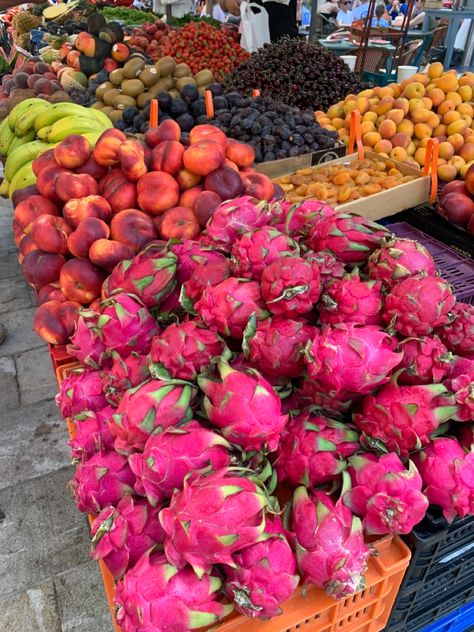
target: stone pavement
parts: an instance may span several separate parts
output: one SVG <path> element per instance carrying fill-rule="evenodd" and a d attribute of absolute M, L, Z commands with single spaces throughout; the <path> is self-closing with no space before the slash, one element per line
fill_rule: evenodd
<path fill-rule="evenodd" d="M 89 533 L 87 519 L 77 511 L 66 486 L 72 475 L 65 422 L 61 421 L 53 399 L 57 388 L 46 345 L 32 330 L 35 307 L 34 295 L 24 280 L 18 263 L 11 229 L 12 211 L 9 202 L 1 201 L 0 206 L 0 320 L 8 329 L 7 338 L 0 347 L 0 632 L 112 632 L 112 626 L 97 564 L 89 559 Z"/>

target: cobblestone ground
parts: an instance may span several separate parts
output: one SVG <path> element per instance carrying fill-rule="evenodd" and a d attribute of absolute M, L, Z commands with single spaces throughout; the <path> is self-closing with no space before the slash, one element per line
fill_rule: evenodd
<path fill-rule="evenodd" d="M 65 424 L 60 418 L 53 399 L 57 388 L 47 348 L 33 331 L 34 295 L 24 280 L 18 263 L 11 229 L 12 209 L 8 201 L 0 203 L 0 320 L 8 329 L 7 338 L 0 347 L 0 632 L 112 632 L 112 626 L 97 564 L 89 559 L 89 536 L 87 520 L 76 509 L 66 485 L 72 476 Z"/>

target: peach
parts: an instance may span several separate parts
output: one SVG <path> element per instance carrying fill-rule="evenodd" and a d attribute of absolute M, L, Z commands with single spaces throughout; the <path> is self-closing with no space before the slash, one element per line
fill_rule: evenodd
<path fill-rule="evenodd" d="M 420 81 L 416 81 L 408 84 L 404 89 L 401 95 L 409 100 L 416 99 L 421 99 L 425 94 L 425 87 Z"/>
<path fill-rule="evenodd" d="M 35 314 L 34 319 L 34 331 L 48 343 L 52 345 L 64 345 L 68 343 L 71 336 L 73 335 L 79 316 L 78 310 L 81 306 L 78 302 L 65 300 L 60 300 L 50 299 L 40 305 Z"/>
<path fill-rule="evenodd" d="M 159 231 L 162 239 L 194 239 L 201 231 L 201 227 L 196 213 L 191 209 L 187 207 L 181 207 L 177 206 L 164 212 L 160 219 Z"/>
<path fill-rule="evenodd" d="M 233 169 L 224 165 L 224 166 L 212 172 L 206 176 L 204 183 L 204 188 L 216 193 L 223 199 L 232 199 L 242 194 L 244 188 L 240 174 Z"/>
<path fill-rule="evenodd" d="M 474 160 L 474 143 L 468 142 L 470 143 L 466 143 L 459 149 L 458 154 L 465 162 L 469 162 Z"/>
<path fill-rule="evenodd" d="M 42 215 L 51 215 L 58 216 L 59 212 L 56 206 L 49 200 L 40 195 L 33 195 L 22 201 L 15 207 L 14 214 L 14 221 L 25 234 L 30 234 L 33 220 Z"/>
<path fill-rule="evenodd" d="M 212 141 L 223 146 L 225 148 L 227 145 L 227 136 L 223 131 L 213 125 L 207 124 L 201 124 L 192 128 L 189 134 L 189 138 L 191 145 L 195 144 L 202 141 Z"/>
<path fill-rule="evenodd" d="M 401 147 L 405 149 L 409 146 L 411 139 L 409 135 L 402 133 L 398 132 L 390 139 L 393 147 Z"/>
<path fill-rule="evenodd" d="M 409 136 L 410 137 L 412 137 L 414 133 L 414 124 L 411 120 L 405 119 L 404 118 L 397 126 L 397 133 L 403 133 Z"/>
<path fill-rule="evenodd" d="M 240 168 L 251 167 L 255 160 L 255 153 L 253 147 L 247 144 L 236 141 L 232 139 L 228 139 L 228 143 L 226 149 L 226 158 L 232 161 Z M 342 121 L 341 128 L 344 122 L 344 121 Z"/>
<path fill-rule="evenodd" d="M 432 79 L 441 77 L 444 71 L 443 63 L 439 62 L 432 62 L 428 67 L 428 76 Z"/>
<path fill-rule="evenodd" d="M 186 190 L 181 194 L 178 204 L 178 206 L 186 206 L 193 209 L 194 202 L 199 194 L 205 189 L 202 184 L 196 186 Z"/>
<path fill-rule="evenodd" d="M 39 290 L 37 298 L 38 302 L 38 306 L 49 301 L 53 301 L 63 302 L 67 300 L 60 288 L 58 283 L 51 283 L 44 286 Z"/>
<path fill-rule="evenodd" d="M 391 140 L 383 139 L 376 143 L 374 147 L 374 151 L 378 153 L 382 153 L 389 154 L 389 153 L 393 147 L 390 141 Z"/>
<path fill-rule="evenodd" d="M 399 124 L 404 118 L 405 114 L 403 110 L 401 109 L 393 109 L 387 113 L 386 118 L 392 121 L 396 124 Z"/>
<path fill-rule="evenodd" d="M 64 218 L 46 214 L 48 215 L 41 215 L 33 221 L 31 229 L 31 237 L 41 251 L 57 254 L 67 254 L 68 250 L 67 245 L 67 239 L 72 231 L 72 229 Z"/>
<path fill-rule="evenodd" d="M 89 142 L 84 136 L 74 134 L 69 136 L 59 143 L 54 149 L 54 157 L 59 165 L 67 169 L 76 169 L 86 163 L 91 154 L 91 146 Z"/>
<path fill-rule="evenodd" d="M 191 145 L 184 151 L 183 160 L 185 168 L 198 175 L 205 176 L 216 169 L 223 165 L 225 158 L 225 146 L 212 140 L 201 140 Z"/>
<path fill-rule="evenodd" d="M 34 250 L 26 255 L 22 263 L 22 271 L 28 283 L 38 290 L 45 285 L 55 282 L 59 279 L 61 269 L 65 262 L 65 259 L 62 255 L 44 252 L 40 250 Z"/>
<path fill-rule="evenodd" d="M 218 206 L 222 203 L 222 199 L 217 194 L 210 191 L 204 191 L 195 198 L 193 208 L 200 223 L 201 227 L 205 227 L 208 221 L 215 211 Z"/>
<path fill-rule="evenodd" d="M 457 175 L 457 171 L 456 167 L 449 163 L 438 166 L 438 175 L 441 180 L 448 182 L 455 179 Z"/>
<path fill-rule="evenodd" d="M 415 125 L 414 131 L 416 138 L 421 139 L 427 137 L 431 137 L 431 135 L 432 131 L 430 127 L 424 123 L 419 123 Z"/>
<path fill-rule="evenodd" d="M 408 114 L 409 110 L 409 103 L 408 99 L 404 98 L 396 98 L 393 104 L 393 109 L 401 109 L 404 113 L 404 115 Z"/>
<path fill-rule="evenodd" d="M 150 169 L 153 171 L 163 171 L 173 176 L 178 174 L 183 167 L 183 162 L 184 146 L 180 143 L 176 141 L 163 141 L 152 149 L 150 161 Z"/>
<path fill-rule="evenodd" d="M 433 88 L 433 89 L 429 91 L 428 95 L 431 100 L 432 104 L 434 107 L 438 107 L 445 99 L 445 95 L 443 91 L 441 89 L 437 88 Z"/>
<path fill-rule="evenodd" d="M 118 62 L 123 62 L 127 60 L 131 53 L 129 47 L 122 42 L 120 42 L 113 45 L 111 52 L 112 59 Z"/>
<path fill-rule="evenodd" d="M 108 172 L 108 168 L 97 164 L 92 154 L 89 159 L 81 166 L 75 170 L 76 173 L 83 174 L 87 174 L 93 177 L 94 179 L 99 180 L 105 176 Z"/>
<path fill-rule="evenodd" d="M 270 201 L 274 195 L 274 185 L 271 179 L 267 176 L 260 173 L 254 172 L 252 173 L 248 173 L 242 176 L 242 180 L 244 188 L 244 194 L 249 195 L 259 200 L 263 200 Z"/>
<path fill-rule="evenodd" d="M 22 234 L 21 239 L 18 244 L 19 253 L 18 257 L 20 265 L 24 258 L 28 253 L 39 249 L 37 245 L 32 238 L 30 234 L 28 235 Z"/>
<path fill-rule="evenodd" d="M 178 124 L 172 119 L 166 119 L 157 127 L 150 127 L 145 134 L 145 142 L 151 149 L 164 140 L 180 141 L 181 135 L 181 130 Z"/>
<path fill-rule="evenodd" d="M 138 140 L 130 139 L 121 144 L 118 151 L 118 156 L 120 163 L 121 170 L 127 179 L 133 182 L 137 182 L 141 177 L 147 173 L 147 168 L 145 162 L 145 153 L 142 145 Z"/>
<path fill-rule="evenodd" d="M 59 278 L 60 286 L 62 291 L 68 299 L 83 304 L 88 304 L 100 297 L 102 284 L 105 277 L 104 273 L 92 264 L 89 260 L 76 258 L 68 260 L 62 267 Z"/>
<path fill-rule="evenodd" d="M 106 130 L 99 138 L 93 151 L 93 157 L 97 164 L 106 167 L 116 165 L 119 161 L 118 153 L 121 145 L 128 139 L 123 132 L 115 128 Z"/>
<path fill-rule="evenodd" d="M 380 140 L 382 139 L 380 133 L 376 132 L 371 132 L 364 134 L 364 135 L 362 139 L 363 140 L 363 144 L 367 146 L 372 147 Z"/>
<path fill-rule="evenodd" d="M 51 165 L 42 169 L 37 177 L 37 186 L 40 194 L 53 202 L 58 203 L 61 201 L 57 191 L 57 178 L 63 174 L 74 175 L 69 172 L 56 165 Z"/>
<path fill-rule="evenodd" d="M 87 258 L 90 246 L 97 240 L 103 238 L 107 239 L 110 235 L 110 230 L 108 225 L 102 220 L 96 217 L 89 217 L 80 222 L 75 231 L 70 234 L 67 241 L 67 245 L 70 253 L 76 257 Z"/>
<path fill-rule="evenodd" d="M 112 209 L 108 201 L 103 197 L 99 195 L 91 195 L 80 198 L 74 198 L 65 203 L 63 210 L 63 216 L 70 226 L 77 228 L 81 222 L 87 218 L 98 218 L 105 222 L 109 222 L 112 216 Z"/>
<path fill-rule="evenodd" d="M 36 185 L 31 185 L 21 189 L 17 189 L 14 191 L 11 200 L 14 209 L 20 203 L 25 200 L 26 200 L 31 196 L 40 194 Z"/>
<path fill-rule="evenodd" d="M 57 194 L 60 200 L 66 202 L 69 200 L 99 194 L 99 185 L 93 177 L 87 174 L 77 174 L 65 171 L 59 174 L 56 181 Z"/>
<path fill-rule="evenodd" d="M 408 155 L 406 150 L 402 147 L 396 147 L 392 148 L 389 154 L 392 159 L 399 161 L 404 161 L 407 159 Z"/>
<path fill-rule="evenodd" d="M 458 119 L 460 120 L 455 120 L 455 121 L 448 124 L 447 131 L 448 136 L 450 136 L 454 134 L 463 134 L 464 131 L 468 129 L 468 127 L 467 122 L 462 119 Z M 452 115 L 455 112 L 451 112 Z"/>
<path fill-rule="evenodd" d="M 425 108 L 417 108 L 417 109 L 411 112 L 411 119 L 415 124 L 420 123 L 425 123 L 432 113 L 431 111 Z"/>
<path fill-rule="evenodd" d="M 176 205 L 180 196 L 178 184 L 174 178 L 168 173 L 161 171 L 151 171 L 143 176 L 139 181 L 137 186 L 138 198 L 138 204 L 142 210 L 153 215 L 157 215 L 170 208 Z M 224 151 L 222 147 L 216 143 L 212 144 L 219 148 L 224 156 Z M 201 141 L 201 143 L 212 143 L 212 141 Z M 199 143 L 193 146 L 198 147 Z"/>
<path fill-rule="evenodd" d="M 458 134 L 449 135 L 447 139 L 447 143 L 448 141 L 453 147 L 455 152 L 457 152 L 464 143 L 464 138 L 462 134 L 456 133 Z"/>
<path fill-rule="evenodd" d="M 193 173 L 187 169 L 182 169 L 175 178 L 178 185 L 181 191 L 194 187 L 199 184 L 202 179 L 200 175 Z"/>
<path fill-rule="evenodd" d="M 104 269 L 108 272 L 111 272 L 116 265 L 120 262 L 127 259 L 131 259 L 135 254 L 134 250 L 129 247 L 125 244 L 119 241 L 110 240 L 104 238 L 100 238 L 91 244 L 88 254 L 89 259 L 94 265 Z"/>
<path fill-rule="evenodd" d="M 442 116 L 443 117 L 446 113 L 450 111 L 455 110 L 456 106 L 453 102 L 449 100 L 445 100 L 439 106 L 437 111 L 438 115 Z"/>
<path fill-rule="evenodd" d="M 127 209 L 115 214 L 110 225 L 112 239 L 120 242 L 124 244 L 135 253 L 139 252 L 148 242 L 156 238 L 155 226 L 151 217 L 141 211 L 134 209 Z"/>
<path fill-rule="evenodd" d="M 32 169 L 36 176 L 38 176 L 41 170 L 48 166 L 53 166 L 57 167 L 58 165 L 55 158 L 54 149 L 51 149 L 44 152 L 35 158 L 32 163 Z"/>
<path fill-rule="evenodd" d="M 454 149 L 452 145 L 448 142 L 444 141 L 446 142 L 441 142 L 439 145 L 439 156 L 444 159 L 449 160 L 454 154 Z"/>
<path fill-rule="evenodd" d="M 396 134 L 397 128 L 396 123 L 390 119 L 386 119 L 379 125 L 378 131 L 382 138 L 389 139 Z"/>

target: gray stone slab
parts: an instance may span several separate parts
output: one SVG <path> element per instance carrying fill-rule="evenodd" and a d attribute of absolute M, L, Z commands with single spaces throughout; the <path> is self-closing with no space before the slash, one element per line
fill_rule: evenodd
<path fill-rule="evenodd" d="M 33 319 L 36 308 L 26 308 L 28 309 L 13 310 L 2 315 L 0 319 L 7 329 L 7 337 L 0 347 L 0 357 L 22 353 L 32 349 L 47 348 L 45 342 L 33 331 Z M 53 372 L 50 366 L 49 373 Z M 0 270 L 1 268 L 1 258 L 0 260 Z"/>
<path fill-rule="evenodd" d="M 25 282 L 23 276 L 18 275 L 18 276 L 0 280 L 0 314 L 1 314 L 19 309 L 28 308 L 33 306 L 32 297 L 29 286 Z"/>
<path fill-rule="evenodd" d="M 40 584 L 0 602 L 0 615 L 1 629 L 6 631 L 37 632 L 61 632 L 61 625 L 57 607 L 55 589 L 52 580 Z"/>
<path fill-rule="evenodd" d="M 6 357 L 0 357 L 0 410 L 4 410 L 17 407 L 19 404 L 19 391 L 14 358 L 5 356 Z"/>
<path fill-rule="evenodd" d="M 46 347 L 41 348 L 27 351 L 16 356 L 17 376 L 20 393 L 20 400 L 23 405 L 27 405 L 50 398 L 57 393 L 57 384 L 53 370 L 49 353 Z"/>
<path fill-rule="evenodd" d="M 20 268 L 16 257 L 14 253 L 10 251 L 10 247 L 6 251 L 2 251 L 0 258 L 0 279 L 5 279 L 13 277 L 18 275 Z M 3 240 L 3 234 L 1 231 L 0 234 L 1 235 Z"/>

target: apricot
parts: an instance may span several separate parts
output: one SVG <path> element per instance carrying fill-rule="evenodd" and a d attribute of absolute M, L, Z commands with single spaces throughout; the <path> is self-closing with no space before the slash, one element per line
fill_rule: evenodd
<path fill-rule="evenodd" d="M 365 89 L 360 92 L 358 96 L 360 97 L 364 97 L 371 98 L 374 96 L 375 90 L 373 89 Z"/>
<path fill-rule="evenodd" d="M 443 116 L 448 112 L 453 110 L 456 108 L 456 104 L 449 100 L 445 100 L 439 106 L 437 111 L 438 115 Z"/>
<path fill-rule="evenodd" d="M 339 103 L 331 106 L 330 106 L 327 112 L 326 116 L 332 119 L 338 118 L 342 118 L 344 113 L 342 102 Z M 321 113 L 322 116 L 324 116 L 324 113 Z"/>
<path fill-rule="evenodd" d="M 356 102 L 356 107 L 362 115 L 367 112 L 368 112 L 370 107 L 370 103 L 367 97 L 360 97 L 360 96 L 356 99 L 355 104 Z"/>
<path fill-rule="evenodd" d="M 356 104 L 355 100 L 353 101 L 349 101 L 345 103 L 343 107 L 344 113 L 347 117 L 355 108 L 356 110 Z"/>
<path fill-rule="evenodd" d="M 374 151 L 378 153 L 383 153 L 388 155 L 392 148 L 392 143 L 387 139 L 382 139 L 376 143 L 374 147 Z"/>
<path fill-rule="evenodd" d="M 409 110 L 409 103 L 408 99 L 401 97 L 395 100 L 393 104 L 394 109 L 399 109 L 403 110 L 404 114 L 408 114 Z M 444 99 L 444 95 L 443 93 L 443 97 Z"/>
<path fill-rule="evenodd" d="M 413 98 L 409 100 L 409 111 L 411 114 L 414 110 L 425 107 L 424 106 L 424 104 L 421 98 Z"/>
<path fill-rule="evenodd" d="M 446 164 L 442 164 L 438 166 L 438 175 L 441 180 L 449 182 L 455 179 L 457 175 L 457 170 L 455 166 L 451 164 L 447 163 Z"/>
<path fill-rule="evenodd" d="M 459 92 L 451 92 L 451 91 L 446 94 L 446 99 L 453 102 L 456 106 L 461 104 L 463 101 L 462 97 L 457 93 Z"/>
<path fill-rule="evenodd" d="M 444 124 L 438 124 L 433 130 L 433 137 L 445 136 L 447 132 L 447 126 Z"/>
<path fill-rule="evenodd" d="M 344 119 L 342 118 L 336 118 L 332 119 L 332 126 L 337 130 L 341 129 L 344 125 Z"/>
<path fill-rule="evenodd" d="M 414 142 L 410 142 L 406 150 L 408 155 L 409 156 L 414 156 L 415 153 L 417 148 Z"/>
<path fill-rule="evenodd" d="M 428 95 L 434 107 L 438 107 L 445 99 L 445 95 L 443 91 L 441 89 L 437 88 L 433 88 L 433 89 L 429 91 Z"/>
<path fill-rule="evenodd" d="M 452 145 L 448 142 L 444 141 L 439 144 L 439 157 L 448 160 L 454 155 L 454 149 Z"/>
<path fill-rule="evenodd" d="M 431 110 L 433 106 L 433 102 L 432 101 L 428 96 L 424 96 L 423 98 L 422 96 L 422 100 L 426 109 Z"/>
<path fill-rule="evenodd" d="M 401 147 L 405 149 L 408 148 L 409 145 L 411 141 L 411 137 L 407 134 L 398 132 L 392 136 L 390 140 L 393 146 L 394 147 Z"/>
<path fill-rule="evenodd" d="M 392 159 L 399 161 L 404 161 L 407 159 L 408 155 L 407 150 L 402 147 L 393 147 L 390 152 L 389 154 Z"/>
<path fill-rule="evenodd" d="M 391 86 L 387 85 L 388 86 L 378 87 L 378 89 L 377 94 L 382 98 L 388 96 L 393 97 L 394 91 L 393 93 L 393 89 Z"/>
<path fill-rule="evenodd" d="M 431 113 L 431 111 L 425 108 L 419 108 L 413 111 L 412 110 L 411 117 L 412 121 L 416 124 L 418 123 L 422 123 L 426 122 L 429 117 Z"/>
<path fill-rule="evenodd" d="M 471 86 L 465 85 L 463 85 L 458 88 L 458 93 L 463 102 L 472 101 L 473 95 L 473 90 Z"/>
<path fill-rule="evenodd" d="M 380 115 L 388 113 L 391 109 L 393 109 L 394 98 L 390 96 L 384 96 L 380 101 L 378 105 L 377 106 L 375 111 Z"/>
<path fill-rule="evenodd" d="M 474 160 L 472 160 L 468 162 L 463 166 L 461 167 L 460 172 L 461 177 L 464 178 L 466 174 L 470 167 L 474 164 Z"/>
<path fill-rule="evenodd" d="M 460 119 L 455 121 L 448 125 L 447 130 L 447 132 L 448 136 L 459 133 L 460 134 L 462 134 L 468 127 L 468 126 L 467 122 L 462 119 Z"/>
<path fill-rule="evenodd" d="M 377 113 L 369 111 L 370 112 L 367 112 L 363 115 L 362 120 L 364 122 L 370 122 L 375 123 L 378 117 Z"/>
<path fill-rule="evenodd" d="M 362 136 L 367 133 L 371 132 L 376 131 L 376 129 L 374 123 L 370 121 L 366 121 L 361 123 L 361 134 Z"/>
<path fill-rule="evenodd" d="M 421 73 L 418 72 L 413 75 L 412 74 L 411 81 L 412 81 L 420 83 L 424 86 L 426 87 L 430 82 L 430 78 L 427 74 Z"/>
<path fill-rule="evenodd" d="M 459 157 L 461 157 L 465 162 L 469 162 L 474 160 L 474 144 L 470 142 L 468 144 L 467 142 L 458 150 Z"/>
<path fill-rule="evenodd" d="M 426 154 L 426 148 L 419 147 L 416 151 L 414 157 L 417 163 L 421 166 L 423 166 L 425 162 Z"/>
<path fill-rule="evenodd" d="M 437 85 L 446 95 L 449 92 L 454 92 L 458 87 L 458 82 L 456 73 L 445 72 L 442 76 L 438 78 Z"/>
<path fill-rule="evenodd" d="M 370 132 L 366 134 L 365 133 L 362 139 L 363 140 L 363 144 L 371 148 L 374 147 L 377 142 L 382 139 L 382 137 L 380 133 L 376 132 Z"/>
<path fill-rule="evenodd" d="M 421 99 L 425 94 L 425 86 L 420 81 L 416 81 L 408 84 L 404 89 L 402 95 L 410 100 L 417 98 Z"/>
<path fill-rule="evenodd" d="M 466 162 L 461 156 L 457 155 L 454 155 L 447 163 L 452 165 L 457 169 L 455 170 L 459 173 L 461 168 L 466 164 Z"/>
<path fill-rule="evenodd" d="M 430 114 L 426 121 L 425 121 L 427 125 L 428 125 L 433 129 L 439 125 L 440 123 L 440 117 L 436 114 L 434 112 L 430 112 Z"/>
<path fill-rule="evenodd" d="M 420 139 L 427 137 L 431 137 L 432 130 L 429 126 L 424 123 L 416 123 L 414 131 L 416 138 Z"/>
<path fill-rule="evenodd" d="M 468 85 L 466 86 L 474 87 L 474 73 L 469 72 L 464 74 L 458 79 L 459 86 L 463 86 Z"/>
<path fill-rule="evenodd" d="M 429 65 L 428 70 L 428 76 L 432 79 L 441 77 L 444 71 L 444 67 L 442 63 L 440 62 L 434 62 Z"/>
<path fill-rule="evenodd" d="M 446 112 L 443 116 L 443 123 L 444 123 L 449 126 L 452 123 L 456 121 L 461 119 L 461 114 L 455 110 L 453 110 Z"/>
<path fill-rule="evenodd" d="M 399 133 L 403 133 L 409 136 L 410 137 L 412 137 L 414 133 L 414 123 L 407 119 L 403 119 L 397 126 L 397 132 Z"/>
<path fill-rule="evenodd" d="M 382 138 L 389 139 L 396 134 L 397 128 L 396 123 L 390 119 L 386 119 L 379 125 L 378 131 Z"/>
<path fill-rule="evenodd" d="M 419 147 L 424 148 L 426 148 L 430 139 L 429 137 L 425 137 L 421 139 L 420 138 Z"/>
<path fill-rule="evenodd" d="M 464 143 L 464 138 L 462 134 L 456 133 L 457 134 L 450 135 L 448 136 L 447 141 L 448 142 L 453 146 L 455 152 L 457 152 Z"/>
<path fill-rule="evenodd" d="M 465 114 L 466 115 L 472 118 L 474 117 L 474 109 L 471 104 L 467 103 L 462 103 L 456 107 L 456 111 L 460 113 L 462 118 Z"/>

